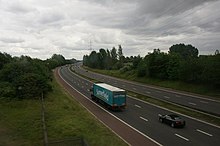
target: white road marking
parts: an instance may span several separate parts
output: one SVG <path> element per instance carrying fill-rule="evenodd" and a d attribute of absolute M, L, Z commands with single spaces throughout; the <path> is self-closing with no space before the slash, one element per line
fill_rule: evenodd
<path fill-rule="evenodd" d="M 179 95 L 174 95 L 177 97 L 182 97 Z"/>
<path fill-rule="evenodd" d="M 141 119 L 145 121 L 148 122 L 148 119 L 144 118 L 140 116 L 140 120 Z"/>
<path fill-rule="evenodd" d="M 141 106 L 140 106 L 136 104 L 135 103 L 135 107 L 141 108 Z"/>
<path fill-rule="evenodd" d="M 165 96 L 164 97 L 164 98 L 169 99 L 171 97 Z"/>
<path fill-rule="evenodd" d="M 188 102 L 188 103 L 188 104 L 195 105 L 197 104 L 190 102 Z"/>
<path fill-rule="evenodd" d="M 133 90 L 136 90 L 136 88 L 133 88 Z"/>
<path fill-rule="evenodd" d="M 150 94 L 152 92 L 146 91 L 144 91 L 148 94 Z"/>
<path fill-rule="evenodd" d="M 199 101 L 202 103 L 208 104 L 210 102 L 204 101 Z"/>
<path fill-rule="evenodd" d="M 209 136 L 212 137 L 213 135 L 203 131 L 198 129 L 195 130 L 197 131 L 204 134 Z"/>
<path fill-rule="evenodd" d="M 178 134 L 175 134 L 176 136 L 183 139 L 187 141 L 188 141 L 190 140 Z"/>

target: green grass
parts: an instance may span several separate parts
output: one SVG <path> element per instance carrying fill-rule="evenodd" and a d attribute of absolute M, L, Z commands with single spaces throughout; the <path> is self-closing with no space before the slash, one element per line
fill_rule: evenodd
<path fill-rule="evenodd" d="M 83 137 L 87 142 L 90 146 L 103 145 L 116 146 L 114 145 L 123 146 L 128 145 L 118 137 L 109 129 L 102 124 L 85 109 L 72 97 L 66 93 L 54 80 L 52 84 L 53 88 L 53 92 L 49 93 L 46 97 L 45 102 L 45 117 L 48 134 L 48 138 L 49 142 L 62 140 L 65 139 L 71 139 L 77 137 Z M 0 97 L 0 146 L 12 146 L 16 145 L 23 146 L 35 146 L 43 145 L 43 136 L 41 118 L 41 104 L 39 100 L 20 100 L 22 101 L 14 100 L 9 101 Z"/>
<path fill-rule="evenodd" d="M 86 110 L 73 98 L 68 95 L 63 91 L 61 93 L 59 85 L 55 84 L 54 84 L 53 88 L 53 92 L 48 95 L 50 98 L 46 99 L 46 116 L 48 135 L 49 139 L 54 140 L 58 139 L 76 137 L 74 136 L 80 137 L 84 137 L 89 144 L 90 146 L 95 145 L 107 145 L 111 146 L 117 145 L 121 146 L 126 145 L 125 143 L 114 134 L 107 128 L 96 119 Z"/>
<path fill-rule="evenodd" d="M 11 101 L 4 99 L 0 99 L 0 110 L 1 108 L 0 115 L 0 141 L 1 141 L 0 145 L 3 146 L 9 146 L 13 145 L 28 146 L 32 145 L 35 146 L 42 145 L 42 140 L 41 119 L 40 104 L 39 100 L 24 100 L 20 101 L 16 100 L 11 100 Z"/>

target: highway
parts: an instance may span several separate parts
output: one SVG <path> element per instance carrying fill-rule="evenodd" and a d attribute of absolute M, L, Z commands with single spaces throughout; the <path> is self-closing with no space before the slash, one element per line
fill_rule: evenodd
<path fill-rule="evenodd" d="M 71 67 L 76 72 L 80 74 L 99 81 L 107 83 L 114 86 L 119 87 L 123 89 L 137 93 L 150 97 L 169 102 L 186 107 L 193 109 L 199 110 L 200 111 L 214 116 L 220 118 L 220 101 L 208 98 L 203 97 L 198 95 L 193 95 L 191 94 L 178 91 L 170 90 L 153 86 L 150 86 L 139 83 L 124 80 L 100 74 L 88 71 L 82 68 L 81 67 L 80 63 Z"/>
<path fill-rule="evenodd" d="M 132 97 L 128 97 L 127 102 L 127 107 L 125 111 L 119 112 L 114 112 L 109 110 L 108 112 L 112 114 L 127 124 L 135 129 L 139 132 L 154 140 L 160 145 L 168 145 L 166 146 L 175 145 L 179 146 L 184 145 L 193 145 L 191 146 L 200 145 L 198 146 L 219 145 L 220 143 L 220 127 L 208 124 L 209 123 L 202 122 L 186 116 L 182 116 L 186 121 L 186 127 L 181 129 L 179 128 L 173 128 L 168 125 L 163 124 L 159 122 L 158 118 L 158 114 L 168 114 L 173 112 L 150 104 L 136 99 Z M 69 67 L 65 66 L 60 69 L 60 74 L 64 80 L 80 92 L 86 96 L 90 98 L 90 95 L 89 89 L 91 89 L 92 83 L 85 79 L 70 71 Z M 88 99 L 92 102 L 94 102 L 90 99 Z M 138 88 L 135 89 L 138 90 Z"/>

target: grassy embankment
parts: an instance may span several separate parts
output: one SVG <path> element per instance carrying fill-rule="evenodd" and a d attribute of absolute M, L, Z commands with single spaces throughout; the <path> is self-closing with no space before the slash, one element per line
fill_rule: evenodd
<path fill-rule="evenodd" d="M 126 72 L 123 73 L 118 70 L 102 70 L 89 68 L 84 66 L 84 68 L 95 72 L 107 75 L 113 76 L 119 78 L 142 83 L 150 85 L 160 86 L 163 87 L 177 90 L 184 91 L 197 94 L 205 95 L 206 96 L 210 96 L 207 98 L 213 98 L 217 100 L 220 100 L 220 90 L 209 85 L 197 84 L 190 84 L 178 81 L 161 80 L 155 79 L 143 78 L 137 77 L 135 72 L 134 71 Z"/>
<path fill-rule="evenodd" d="M 96 119 L 86 110 L 74 99 L 70 95 L 65 92 L 63 88 L 54 81 L 52 84 L 53 88 L 53 92 L 49 93 L 46 97 L 45 102 L 46 113 L 45 114 L 46 122 L 48 133 L 48 138 L 49 142 L 54 141 L 65 139 L 70 139 L 76 137 L 84 137 L 90 146 L 95 145 L 118 145 L 122 146 L 127 144 L 120 139 L 112 132 Z M 30 146 L 30 145 L 35 146 L 43 145 L 43 138 L 41 118 L 41 104 L 39 100 L 8 100 L 0 98 L 0 139 L 0 145 L 9 146 L 15 145 Z"/>
<path fill-rule="evenodd" d="M 83 67 L 91 71 L 116 77 L 128 80 L 130 80 L 143 83 L 151 84 L 159 86 L 167 87 L 177 89 L 187 89 L 187 86 L 189 86 L 194 89 L 190 90 L 184 90 L 190 92 L 197 91 L 193 93 L 198 93 L 202 94 L 204 92 L 200 90 L 210 90 L 205 86 L 201 86 L 189 85 L 181 83 L 174 82 L 168 81 L 150 80 L 138 78 L 134 77 L 134 75 L 132 72 L 129 76 L 129 74 L 122 74 L 118 71 L 114 71 L 91 69 L 92 68 Z M 220 118 L 215 117 L 199 112 L 170 103 L 153 98 L 141 95 L 137 93 L 134 93 L 130 91 L 128 91 L 128 93 L 129 95 L 134 97 L 145 101 L 149 103 L 163 107 L 189 116 L 214 124 L 220 126 Z M 214 95 L 219 95 L 218 91 L 213 91 L 214 93 Z M 220 98 L 214 97 L 215 99 L 219 99 Z M 178 85 L 178 88 L 176 88 L 176 85 Z"/>

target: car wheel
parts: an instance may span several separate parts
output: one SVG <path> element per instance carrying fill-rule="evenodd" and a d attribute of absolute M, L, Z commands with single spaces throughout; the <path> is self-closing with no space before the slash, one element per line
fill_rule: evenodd
<path fill-rule="evenodd" d="M 158 120 L 162 123 L 163 123 L 163 119 L 161 118 Z"/>
<path fill-rule="evenodd" d="M 171 123 L 171 127 L 175 128 L 173 127 L 175 126 L 174 123 Z"/>

